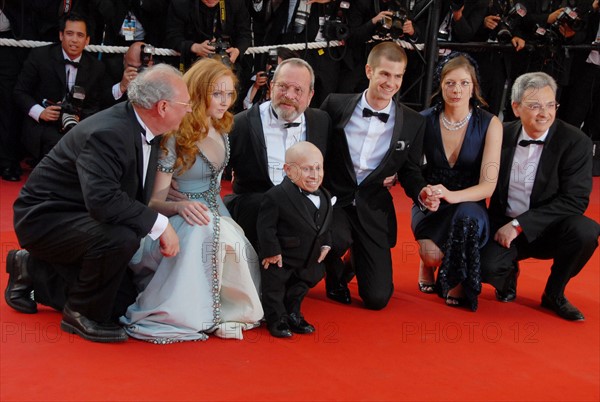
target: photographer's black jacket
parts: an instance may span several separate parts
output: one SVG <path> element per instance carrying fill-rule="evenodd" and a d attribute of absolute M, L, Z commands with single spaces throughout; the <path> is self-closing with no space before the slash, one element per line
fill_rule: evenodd
<path fill-rule="evenodd" d="M 180 52 L 186 61 L 192 62 L 196 57 L 191 52 L 191 48 L 194 43 L 199 43 L 216 38 L 221 38 L 228 41 L 231 46 L 240 50 L 240 58 L 251 44 L 252 35 L 249 14 L 244 0 L 225 0 L 225 19 L 221 22 L 220 3 L 213 8 L 209 8 L 199 0 L 172 0 L 169 9 L 167 16 L 165 46 Z"/>

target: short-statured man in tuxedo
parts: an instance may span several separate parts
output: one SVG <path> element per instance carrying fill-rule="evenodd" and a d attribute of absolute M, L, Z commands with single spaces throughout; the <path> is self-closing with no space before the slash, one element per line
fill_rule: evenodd
<path fill-rule="evenodd" d="M 570 279 L 579 273 L 597 248 L 600 224 L 583 215 L 588 205 L 592 184 L 592 144 L 590 139 L 578 129 L 555 118 L 558 105 L 556 98 L 557 85 L 553 78 L 542 72 L 522 74 L 515 82 L 512 89 L 512 109 L 519 120 L 505 124 L 499 178 L 489 206 L 489 214 L 495 241 L 489 241 L 482 251 L 481 263 L 483 280 L 495 286 L 497 299 L 504 302 L 513 301 L 516 297 L 516 282 L 518 274 L 518 261 L 527 258 L 552 259 L 553 262 L 540 304 L 567 320 L 579 321 L 584 319 L 583 314 L 564 297 L 565 288 Z"/>
<path fill-rule="evenodd" d="M 19 243 L 25 250 L 10 250 L 7 259 L 7 272 L 11 275 L 4 295 L 8 305 L 22 313 L 36 313 L 38 302 L 63 311 L 62 329 L 91 341 L 114 342 L 127 340 L 126 332 L 110 320 L 122 314 L 127 305 L 118 306 L 117 296 L 129 262 L 145 235 L 160 239 L 162 253 L 167 257 L 177 254 L 179 247 L 178 237 L 166 218 L 147 206 L 155 174 L 160 134 L 177 128 L 184 115 L 190 111 L 189 94 L 179 72 L 171 66 L 161 64 L 146 70 L 129 85 L 129 102 L 120 103 L 85 120 L 68 132 L 32 172 L 14 204 L 14 224 Z M 30 297 L 33 290 L 35 301 Z"/>
<path fill-rule="evenodd" d="M 433 209 L 440 200 L 426 201 L 433 196 L 421 174 L 420 167 L 425 121 L 418 113 L 393 100 L 393 96 L 399 91 L 406 66 L 406 54 L 400 46 L 392 42 L 384 42 L 371 49 L 365 70 L 369 81 L 368 90 L 358 94 L 331 94 L 320 107 L 332 117 L 333 129 L 327 155 L 325 159 L 325 186 L 337 199 L 334 209 L 334 219 L 332 227 L 332 249 L 327 258 L 327 274 L 326 279 L 327 297 L 346 304 L 351 302 L 347 281 L 346 269 L 341 257 L 350 249 L 351 260 L 358 283 L 359 293 L 366 308 L 377 310 L 385 307 L 393 293 L 391 248 L 396 244 L 397 230 L 396 218 L 392 196 L 383 184 L 385 179 L 396 174 L 407 194 L 417 202 L 419 196 Z"/>
<path fill-rule="evenodd" d="M 309 289 L 315 286 L 324 276 L 325 270 L 323 261 L 329 250 L 331 238 L 329 228 L 332 218 L 332 202 L 330 193 L 321 186 L 324 171 L 323 157 L 318 148 L 309 142 L 303 141 L 294 145 L 286 151 L 284 167 L 286 175 L 282 182 L 265 193 L 262 201 L 257 224 L 259 243 L 259 254 L 263 267 L 261 271 L 262 301 L 268 328 L 272 336 L 285 338 L 291 337 L 293 333 L 307 334 L 315 331 L 315 327 L 306 321 L 301 311 L 301 304 Z"/>
<path fill-rule="evenodd" d="M 314 91 L 314 73 L 309 64 L 297 57 L 282 61 L 276 69 L 271 86 L 271 100 L 252 107 L 236 115 L 233 129 L 230 135 L 231 152 L 229 165 L 233 172 L 233 194 L 225 196 L 225 203 L 233 218 L 244 230 L 247 237 L 253 245 L 257 245 L 256 225 L 258 212 L 263 194 L 272 187 L 282 182 L 285 175 L 283 168 L 286 150 L 299 141 L 309 141 L 318 147 L 322 154 L 326 154 L 329 134 L 331 130 L 331 122 L 329 116 L 322 111 L 308 107 Z"/>
<path fill-rule="evenodd" d="M 77 121 L 83 119 L 111 103 L 110 82 L 105 75 L 105 69 L 103 64 L 84 50 L 90 39 L 86 19 L 73 13 L 62 17 L 60 29 L 60 43 L 33 49 L 23 66 L 14 89 L 14 99 L 24 117 L 21 141 L 28 152 L 37 160 L 41 159 L 60 139 L 67 126 L 63 124 L 62 118 L 65 104 L 61 104 L 74 87 L 83 88 L 84 100 L 80 95 L 74 96 L 70 103 L 80 109 L 76 112 L 70 111 Z"/>

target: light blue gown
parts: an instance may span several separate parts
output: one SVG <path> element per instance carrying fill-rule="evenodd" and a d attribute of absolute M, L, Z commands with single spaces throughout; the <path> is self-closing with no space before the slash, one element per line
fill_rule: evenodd
<path fill-rule="evenodd" d="M 220 179 L 229 157 L 228 136 L 223 136 L 226 152 L 223 165 L 215 167 L 200 151 L 192 168 L 180 175 L 174 174 L 180 190 L 190 198 L 209 206 L 212 221 L 206 226 L 190 225 L 179 215 L 170 216 L 169 221 L 179 236 L 180 252 L 176 257 L 166 258 L 161 255 L 159 242 L 146 237 L 130 264 L 135 276 L 135 282 L 140 292 L 135 302 L 119 320 L 130 336 L 156 343 L 167 343 L 191 340 L 206 340 L 211 333 L 224 338 L 242 338 L 242 331 L 255 327 L 264 316 L 259 297 L 260 279 L 260 269 L 257 255 L 240 228 L 231 218 L 220 196 Z M 175 161 L 175 140 L 172 136 L 166 147 L 168 151 L 161 156 L 158 167 L 159 171 L 172 172 Z"/>

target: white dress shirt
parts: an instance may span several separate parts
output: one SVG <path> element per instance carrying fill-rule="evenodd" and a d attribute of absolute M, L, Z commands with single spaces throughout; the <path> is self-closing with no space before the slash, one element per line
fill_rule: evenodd
<path fill-rule="evenodd" d="M 363 108 L 373 109 L 368 103 L 366 99 L 366 90 L 354 110 L 350 119 L 344 128 L 348 142 L 349 150 L 357 180 L 359 184 L 374 170 L 378 167 L 390 147 L 393 131 L 395 119 L 395 109 L 391 100 L 384 109 L 373 111 L 390 114 L 387 123 L 382 122 L 378 117 L 363 117 Z"/>
<path fill-rule="evenodd" d="M 537 144 L 532 144 L 528 146 L 523 146 L 517 145 L 513 158 L 508 193 L 508 203 L 506 215 L 514 218 L 529 210 L 530 202 L 530 198 L 542 152 L 545 145 Z M 517 140 L 517 143 L 523 140 L 534 140 L 526 133 L 523 128 Z M 548 131 L 536 140 L 545 141 L 548 135 Z"/>
<path fill-rule="evenodd" d="M 285 128 L 284 126 L 287 122 L 276 117 L 272 109 L 270 100 L 259 106 L 260 115 L 262 123 L 267 154 L 269 176 L 274 185 L 280 184 L 285 176 L 283 168 L 285 160 L 285 151 L 298 142 L 306 140 L 306 124 L 304 114 L 300 115 L 294 122 L 300 124 L 296 127 Z"/>
<path fill-rule="evenodd" d="M 139 123 L 145 130 L 145 134 L 140 131 L 143 155 L 143 186 L 145 186 L 146 179 L 150 156 L 151 150 L 151 146 L 149 142 L 153 140 L 155 136 L 148 127 L 147 127 L 134 109 L 135 116 Z M 155 222 L 151 230 L 148 235 L 151 239 L 155 240 L 160 237 L 167 227 L 169 222 L 167 217 L 159 213 Z"/>

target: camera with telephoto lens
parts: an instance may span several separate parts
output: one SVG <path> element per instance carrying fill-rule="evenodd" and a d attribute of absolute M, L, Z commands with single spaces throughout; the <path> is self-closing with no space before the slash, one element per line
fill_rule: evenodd
<path fill-rule="evenodd" d="M 404 35 L 403 29 L 404 23 L 408 20 L 408 16 L 406 10 L 402 8 L 392 12 L 392 16 L 385 16 L 381 19 L 381 23 L 379 31 L 382 36 L 388 36 L 394 39 L 398 39 L 403 37 Z"/>
<path fill-rule="evenodd" d="M 140 56 L 140 62 L 141 64 L 139 68 L 138 66 L 138 72 L 141 72 L 153 64 L 153 57 L 155 53 L 155 47 L 151 45 L 145 44 L 141 45 Z"/>
<path fill-rule="evenodd" d="M 214 47 L 215 49 L 214 53 L 208 56 L 209 57 L 218 60 L 228 67 L 232 69 L 232 64 L 229 55 L 226 51 L 226 49 L 230 48 L 230 44 L 227 40 L 227 38 L 218 38 L 213 42 L 209 42 L 208 45 Z"/>
<path fill-rule="evenodd" d="M 60 120 L 62 125 L 61 128 L 61 132 L 65 133 L 74 127 L 79 123 L 85 97 L 85 88 L 78 86 L 73 86 L 71 90 L 66 94 L 60 105 L 61 107 L 61 115 Z"/>
<path fill-rule="evenodd" d="M 559 15 L 556 20 L 551 26 L 550 28 L 555 30 L 559 33 L 559 28 L 561 25 L 565 25 L 574 31 L 580 31 L 583 26 L 583 21 L 580 15 L 579 9 L 575 8 L 565 7 Z"/>
<path fill-rule="evenodd" d="M 322 28 L 323 37 L 327 40 L 336 40 L 341 41 L 347 39 L 350 33 L 346 17 L 346 13 L 350 6 L 350 1 L 334 1 L 332 6 L 333 8 L 333 13 L 325 22 Z"/>
<path fill-rule="evenodd" d="M 274 76 L 274 73 L 278 65 L 278 58 L 277 49 L 272 47 L 269 51 L 265 69 L 267 76 L 267 87 L 269 87 L 272 80 Z"/>
<path fill-rule="evenodd" d="M 510 42 L 513 38 L 515 29 L 517 28 L 527 14 L 527 10 L 525 6 L 521 3 L 516 3 L 506 14 L 502 16 L 495 31 L 495 35 L 499 42 L 506 43 Z"/>

